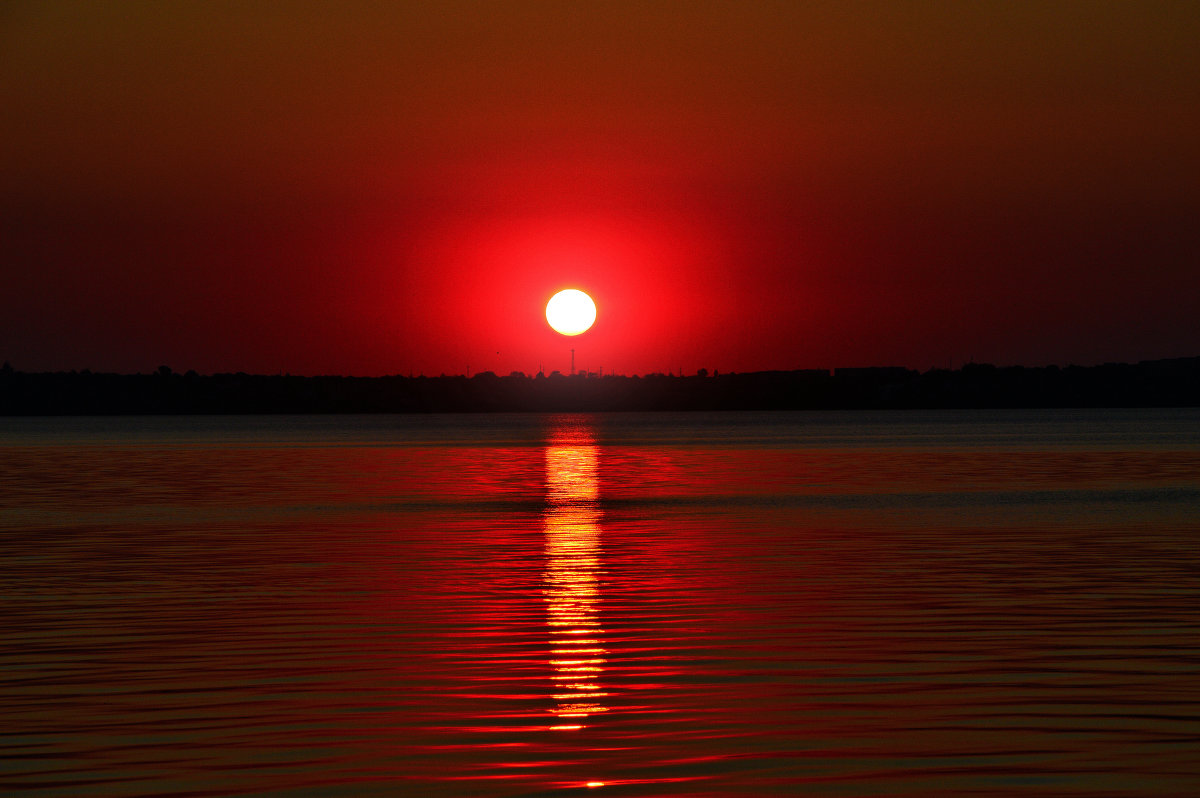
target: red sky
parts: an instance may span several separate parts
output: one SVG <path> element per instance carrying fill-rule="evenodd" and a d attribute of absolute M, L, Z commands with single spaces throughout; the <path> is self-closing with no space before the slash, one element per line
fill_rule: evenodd
<path fill-rule="evenodd" d="M 1097 363 L 1200 354 L 1200 6 L 1187 3 L 271 3 L 64 3 L 8 2 L 0 12 L 0 249 L 5 301 L 0 320 L 0 357 L 20 369 L 175 370 L 361 374 L 567 370 L 572 345 L 580 367 L 630 373 L 881 365 Z M 541 313 L 547 298 L 562 286 L 583 288 L 598 300 L 594 330 L 570 340 L 550 331 Z"/>

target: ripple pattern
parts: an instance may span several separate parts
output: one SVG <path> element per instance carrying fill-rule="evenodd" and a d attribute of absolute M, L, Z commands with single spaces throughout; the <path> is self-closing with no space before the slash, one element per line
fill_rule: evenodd
<path fill-rule="evenodd" d="M 498 433 L 509 420 L 471 420 L 487 433 L 481 443 L 423 431 L 414 445 L 396 445 L 401 433 L 323 425 L 321 434 L 239 438 L 236 426 L 187 437 L 17 441 L 0 447 L 0 791 L 30 796 L 286 795 L 536 796 L 585 791 L 618 796 L 900 795 L 1189 796 L 1200 792 L 1200 451 L 1190 443 L 1169 447 L 1162 418 L 1145 448 L 1133 433 L 1087 448 L 1088 416 L 1070 419 L 1063 446 L 1003 448 L 1004 434 L 907 446 L 916 433 L 830 445 L 827 435 L 780 445 L 761 418 L 735 415 L 688 443 L 675 427 L 666 444 L 636 419 L 581 416 L 524 418 L 513 435 Z"/>

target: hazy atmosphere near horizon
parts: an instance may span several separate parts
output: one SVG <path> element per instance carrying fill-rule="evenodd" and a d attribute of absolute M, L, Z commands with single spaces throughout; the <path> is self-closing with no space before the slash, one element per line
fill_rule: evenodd
<path fill-rule="evenodd" d="M 0 2 L 0 794 L 47 798 L 202 796 L 492 798 L 783 798 L 788 797 L 1191 798 L 1200 782 L 1200 2 L 225 1 Z"/>
<path fill-rule="evenodd" d="M 178 370 L 357 374 L 567 371 L 570 345 L 581 368 L 630 373 L 890 365 L 924 368 L 974 361 L 1027 365 L 1132 361 L 1200 354 L 1200 57 L 1200 12 L 1193 3 L 559 3 L 140 3 L 6 2 L 0 9 L 0 243 L 6 301 L 0 320 L 0 357 L 21 370 L 149 371 L 164 363 Z M 587 290 L 599 307 L 595 327 L 568 342 L 547 327 L 542 311 L 551 293 L 568 286 Z"/>

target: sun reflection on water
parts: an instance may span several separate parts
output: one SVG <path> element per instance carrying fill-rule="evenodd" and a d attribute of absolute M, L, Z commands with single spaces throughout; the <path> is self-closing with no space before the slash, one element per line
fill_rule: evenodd
<path fill-rule="evenodd" d="M 554 685 L 551 697 L 556 703 L 551 711 L 558 722 L 550 728 L 565 731 L 585 728 L 585 719 L 608 710 L 601 680 L 606 662 L 600 606 L 601 542 L 598 501 L 597 448 L 589 428 L 564 424 L 555 430 L 545 449 L 547 505 L 544 515 L 546 566 L 543 591 L 547 608 L 550 661 Z"/>

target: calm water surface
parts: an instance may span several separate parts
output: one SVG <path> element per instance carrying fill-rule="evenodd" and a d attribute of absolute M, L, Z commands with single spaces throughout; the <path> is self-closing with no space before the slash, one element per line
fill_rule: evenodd
<path fill-rule="evenodd" d="M 612 796 L 905 795 L 1200 795 L 1200 410 L 838 414 L 92 418 L 0 420 L 0 790 L 27 795 L 554 795 L 575 792 Z"/>

